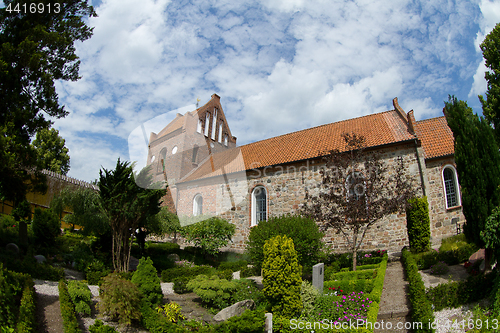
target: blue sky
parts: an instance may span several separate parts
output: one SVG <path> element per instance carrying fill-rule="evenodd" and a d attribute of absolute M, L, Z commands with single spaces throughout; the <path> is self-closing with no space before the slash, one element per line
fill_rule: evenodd
<path fill-rule="evenodd" d="M 396 96 L 405 111 L 414 110 L 417 119 L 441 116 L 444 103 L 450 93 L 467 102 L 478 112 L 482 111 L 477 96 L 485 93 L 484 66 L 479 44 L 500 19 L 500 1 L 388 1 L 383 0 L 335 1 L 274 0 L 258 1 L 224 1 L 108 0 L 95 3 L 98 17 L 89 19 L 89 25 L 94 27 L 94 37 L 76 46 L 81 62 L 81 80 L 74 82 L 57 82 L 57 91 L 61 102 L 71 114 L 64 119 L 56 120 L 54 126 L 66 140 L 71 155 L 71 169 L 68 175 L 82 180 L 91 181 L 97 178 L 101 167 L 114 168 L 118 157 L 129 160 L 129 136 L 136 127 L 147 122 L 147 130 L 160 129 L 168 124 L 149 120 L 162 115 L 163 121 L 174 118 L 176 109 L 195 104 L 198 97 L 202 106 L 214 92 L 218 94 L 233 135 L 237 136 L 239 145 L 314 126 L 392 109 L 392 99 Z"/>

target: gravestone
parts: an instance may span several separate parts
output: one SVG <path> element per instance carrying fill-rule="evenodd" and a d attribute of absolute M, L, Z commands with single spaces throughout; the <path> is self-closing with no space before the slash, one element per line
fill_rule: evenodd
<path fill-rule="evenodd" d="M 272 320 L 272 313 L 266 313 L 265 316 L 265 333 L 272 333 L 272 325 L 273 327 Z"/>
<path fill-rule="evenodd" d="M 312 283 L 315 288 L 317 288 L 321 295 L 323 293 L 324 277 L 324 263 L 320 263 L 313 266 Z"/>

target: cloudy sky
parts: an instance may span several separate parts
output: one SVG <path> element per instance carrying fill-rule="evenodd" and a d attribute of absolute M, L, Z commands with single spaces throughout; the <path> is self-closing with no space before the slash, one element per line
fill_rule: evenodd
<path fill-rule="evenodd" d="M 71 158 L 70 176 L 87 181 L 97 179 L 100 167 L 113 169 L 119 156 L 129 161 L 129 136 L 135 128 L 146 122 L 146 131 L 161 129 L 174 117 L 179 107 L 182 112 L 193 109 L 198 97 L 202 106 L 214 92 L 218 94 L 233 135 L 237 137 L 239 145 L 314 126 L 392 109 L 392 98 L 397 97 L 405 112 L 413 109 L 418 120 L 442 115 L 443 102 L 452 94 L 469 103 L 477 113 L 482 111 L 477 96 L 485 93 L 484 66 L 479 44 L 500 19 L 500 1 L 387 0 L 325 0 L 311 1 L 299 0 L 233 1 L 106 0 L 93 3 L 98 15 L 87 23 L 94 28 L 94 36 L 89 40 L 76 46 L 81 62 L 81 80 L 74 82 L 57 82 L 57 89 L 61 103 L 72 113 L 64 119 L 57 120 L 54 125 L 65 139 Z"/>

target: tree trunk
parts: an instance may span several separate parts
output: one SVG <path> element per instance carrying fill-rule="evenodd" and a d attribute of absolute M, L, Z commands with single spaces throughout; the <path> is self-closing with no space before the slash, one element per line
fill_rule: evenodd
<path fill-rule="evenodd" d="M 353 249 L 352 253 L 353 257 L 353 271 L 356 271 L 357 259 L 357 231 L 358 230 L 354 231 L 353 242 Z"/>

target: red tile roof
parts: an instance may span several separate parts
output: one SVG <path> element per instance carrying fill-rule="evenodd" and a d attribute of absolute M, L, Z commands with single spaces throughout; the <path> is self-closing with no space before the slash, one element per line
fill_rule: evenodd
<path fill-rule="evenodd" d="M 337 149 L 345 152 L 345 144 L 341 134 L 352 132 L 362 134 L 365 138 L 367 147 L 371 147 L 411 140 L 415 137 L 409 132 L 407 123 L 398 110 L 392 110 L 384 112 L 315 127 L 275 137 L 252 143 L 213 155 L 210 159 L 206 161 L 181 181 L 187 181 L 221 175 L 223 165 L 226 173 L 248 170 L 261 167 L 283 164 L 318 157 L 331 150 Z"/>
<path fill-rule="evenodd" d="M 454 154 L 454 141 L 453 134 L 450 128 L 448 127 L 447 122 L 444 116 L 440 117 L 417 121 L 415 125 L 415 130 L 417 137 L 421 140 L 424 151 L 424 157 L 428 159 L 447 156 Z"/>

